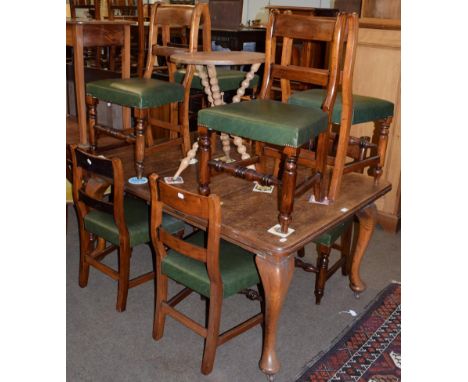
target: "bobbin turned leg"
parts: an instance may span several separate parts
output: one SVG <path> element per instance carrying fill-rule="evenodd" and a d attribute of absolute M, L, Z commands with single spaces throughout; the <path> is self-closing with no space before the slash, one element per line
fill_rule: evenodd
<path fill-rule="evenodd" d="M 210 169 L 208 163 L 211 158 L 210 139 L 208 131 L 206 127 L 198 125 L 199 137 L 200 156 L 199 171 L 199 194 L 206 196 L 210 194 L 209 184 L 210 182 Z"/>
<path fill-rule="evenodd" d="M 145 142 L 145 132 L 147 125 L 147 109 L 135 108 L 134 113 L 136 121 L 135 126 L 135 166 L 138 179 L 142 178 L 144 170 L 144 166 Z"/>
<path fill-rule="evenodd" d="M 97 147 L 95 127 L 97 117 L 96 112 L 96 107 L 99 102 L 97 98 L 87 95 L 86 98 L 87 113 L 88 123 L 88 130 L 89 140 L 91 147 L 91 151 L 95 151 Z"/>
<path fill-rule="evenodd" d="M 293 209 L 295 189 L 297 174 L 297 163 L 299 148 L 286 147 L 283 152 L 286 156 L 282 178 L 282 186 L 280 204 L 280 212 L 278 218 L 279 223 L 281 226 L 281 232 L 286 233 L 288 232 L 288 227 L 292 219 L 291 216 Z"/>

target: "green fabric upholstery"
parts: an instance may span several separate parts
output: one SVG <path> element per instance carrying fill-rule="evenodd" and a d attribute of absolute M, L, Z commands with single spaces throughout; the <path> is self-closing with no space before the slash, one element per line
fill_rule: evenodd
<path fill-rule="evenodd" d="M 125 219 L 129 233 L 130 241 L 130 248 L 150 241 L 149 222 L 149 207 L 144 201 L 129 197 L 125 197 L 124 202 Z M 89 232 L 101 237 L 115 245 L 119 245 L 119 232 L 114 220 L 113 216 L 102 211 L 92 210 L 85 216 L 84 221 L 85 229 Z M 166 230 L 174 233 L 181 230 L 185 227 L 183 222 L 169 215 L 163 214 L 163 224 Z"/>
<path fill-rule="evenodd" d="M 351 220 L 346 221 L 331 229 L 317 238 L 312 241 L 316 244 L 320 244 L 324 245 L 328 247 L 331 247 L 338 238 L 342 235 L 352 222 L 352 218 Z"/>
<path fill-rule="evenodd" d="M 154 79 L 149 79 L 131 78 L 129 79 L 110 79 L 95 81 L 86 84 L 86 93 L 100 100 L 128 107 L 145 108 L 157 107 L 174 102 L 179 102 L 183 100 L 184 96 L 184 90 L 183 85 Z"/>
<path fill-rule="evenodd" d="M 223 296 L 228 297 L 238 292 L 243 289 L 248 288 L 260 282 L 254 259 L 255 255 L 231 243 L 221 240 L 220 243 L 220 252 L 219 259 L 221 275 L 223 283 Z M 210 295 L 210 283 L 205 263 L 193 259 L 183 255 L 173 250 L 169 250 L 167 255 L 162 262 L 162 272 L 172 279 L 207 297 Z M 185 239 L 188 242 L 200 246 L 204 246 L 204 231 L 199 231 Z"/>
<path fill-rule="evenodd" d="M 217 68 L 217 74 L 218 84 L 221 90 L 222 91 L 226 91 L 237 90 L 240 86 L 241 82 L 245 79 L 247 72 L 239 71 L 235 70 L 221 69 Z M 192 80 L 191 89 L 204 90 L 201 80 L 196 72 Z M 185 69 L 179 69 L 175 74 L 175 82 L 182 83 L 186 72 Z M 249 82 L 249 88 L 252 88 L 258 86 L 259 80 L 259 76 L 254 74 L 254 78 Z"/>
<path fill-rule="evenodd" d="M 353 120 L 352 124 L 356 124 L 374 121 L 392 116 L 394 111 L 394 103 L 382 99 L 371 97 L 357 95 L 353 95 Z M 306 91 L 296 92 L 289 98 L 288 102 L 291 104 L 307 107 L 321 108 L 324 99 L 326 95 L 326 89 L 311 89 Z M 333 112 L 332 119 L 333 122 L 338 124 L 340 123 L 342 106 L 341 93 L 338 93 Z"/>
<path fill-rule="evenodd" d="M 254 100 L 250 101 L 217 106 L 200 110 L 198 114 L 198 123 L 211 129 L 267 143 L 285 146 L 299 147 L 308 142 L 310 138 L 314 137 L 327 128 L 327 114 L 318 108 L 310 108 L 268 100 Z"/>

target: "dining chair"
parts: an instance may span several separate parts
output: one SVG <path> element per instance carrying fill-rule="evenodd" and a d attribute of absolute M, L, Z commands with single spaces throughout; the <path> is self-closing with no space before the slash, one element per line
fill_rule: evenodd
<path fill-rule="evenodd" d="M 328 198 L 333 201 L 339 196 L 340 176 L 350 172 L 362 172 L 368 167 L 368 174 L 374 177 L 377 184 L 382 175 L 385 162 L 389 129 L 392 120 L 394 107 L 393 103 L 377 98 L 352 94 L 352 105 L 349 128 L 341 129 L 342 107 L 342 98 L 341 89 L 339 89 L 332 116 L 333 131 L 331 135 L 331 148 L 328 158 L 328 163 L 333 169 L 336 175 L 332 180 L 328 194 Z M 343 276 L 348 274 L 352 258 L 352 241 L 353 222 L 352 219 L 330 230 L 314 240 L 318 254 L 316 265 L 301 260 L 305 254 L 304 249 L 300 250 L 295 260 L 295 266 L 309 272 L 316 273 L 315 288 L 316 303 L 319 304 L 324 294 L 325 284 L 329 277 L 341 268 Z M 288 99 L 288 103 L 306 107 L 321 108 L 326 96 L 326 89 L 319 88 L 293 92 Z M 358 137 L 352 136 L 352 126 L 373 121 L 375 128 L 373 137 Z M 330 266 L 329 257 L 332 249 L 338 250 L 340 255 L 337 261 Z M 340 75 L 339 87 L 343 87 L 344 76 Z M 314 152 L 309 150 L 308 155 L 313 161 Z M 342 71 L 346 66 L 346 60 L 342 60 Z M 341 144 L 341 151 L 337 148 Z M 340 244 L 336 243 L 340 237 Z"/>
<path fill-rule="evenodd" d="M 163 337 L 166 315 L 171 317 L 206 339 L 201 368 L 202 374 L 209 374 L 213 368 L 217 347 L 245 331 L 263 322 L 263 310 L 259 313 L 233 328 L 220 333 L 220 324 L 223 299 L 231 296 L 254 285 L 258 286 L 261 292 L 260 281 L 254 259 L 256 255 L 221 239 L 221 205 L 219 197 L 213 194 L 207 197 L 191 193 L 159 181 L 157 174 L 151 174 L 150 179 L 151 201 L 151 238 L 156 251 L 156 280 L 155 309 L 153 337 L 157 341 Z M 172 234 L 162 225 L 163 210 L 169 210 L 184 221 L 189 216 L 206 222 L 206 231 L 200 230 L 183 239 Z M 193 291 L 207 298 L 207 325 L 201 325 L 175 308 L 177 304 L 190 295 Z M 168 296 L 168 282 L 169 278 L 185 287 L 169 300 Z"/>
<path fill-rule="evenodd" d="M 279 187 L 279 212 L 278 219 L 281 233 L 287 233 L 292 217 L 294 198 L 301 195 L 313 185 L 315 199 L 321 201 L 325 199 L 328 182 L 327 154 L 329 149 L 329 138 L 331 130 L 331 121 L 339 78 L 339 61 L 341 56 L 346 55 L 353 63 L 357 28 L 357 16 L 340 14 L 335 19 L 289 14 L 277 14 L 273 12 L 270 16 L 266 37 L 265 72 L 259 99 L 248 102 L 218 106 L 214 108 L 201 110 L 198 115 L 201 151 L 200 162 L 199 193 L 208 196 L 211 171 L 226 172 L 251 181 L 256 181 L 263 185 Z M 211 160 L 210 137 L 213 131 L 219 131 L 255 141 L 255 156 L 247 160 L 234 163 L 227 163 Z M 324 69 L 291 65 L 292 47 L 295 40 L 322 41 L 329 43 L 330 49 L 330 66 Z M 291 90 L 291 81 L 303 82 L 327 87 L 327 95 L 322 108 L 309 108 L 287 103 Z M 317 156 L 314 161 L 312 174 L 296 186 L 297 170 L 301 152 L 308 149 L 310 141 L 317 140 Z M 271 174 L 266 173 L 267 150 L 273 146 L 282 162 L 281 170 Z M 281 102 L 270 99 L 273 80 L 279 80 L 281 85 Z M 343 116 L 347 117 L 351 99 L 350 89 L 343 85 L 343 95 L 346 100 L 343 104 Z M 276 63 L 276 38 L 282 38 L 282 50 L 280 63 Z M 352 71 L 348 69 L 342 73 L 344 83 L 349 84 Z M 344 30 L 348 30 L 346 52 L 343 51 Z M 244 167 L 255 163 L 255 170 Z M 347 127 L 347 121 L 343 120 L 342 125 Z"/>
<path fill-rule="evenodd" d="M 157 3 L 152 6 L 148 45 L 148 57 L 143 78 L 117 79 L 109 79 L 86 83 L 86 100 L 88 113 L 89 138 L 92 150 L 96 151 L 98 135 L 103 134 L 109 135 L 135 144 L 135 163 L 137 176 L 134 182 L 146 182 L 147 178 L 143 178 L 145 150 L 154 153 L 174 145 L 180 145 L 183 157 L 190 148 L 190 139 L 188 121 L 188 104 L 190 83 L 192 76 L 189 72 L 182 84 L 160 80 L 152 78 L 157 56 L 174 50 L 175 48 L 159 46 L 159 31 L 163 25 L 162 32 L 163 36 L 167 33 L 170 25 L 176 22 L 179 26 L 186 26 L 191 28 L 190 45 L 196 46 L 200 21 L 206 4 L 198 4 L 194 6 L 184 5 L 169 5 Z M 124 131 L 96 124 L 96 106 L 100 100 L 116 104 L 133 109 L 135 121 L 132 128 Z M 148 128 L 148 124 L 170 131 L 170 140 L 157 144 L 153 142 L 152 128 Z M 168 121 L 159 117 L 149 117 L 150 109 L 159 108 L 166 105 L 170 105 L 170 117 Z"/>
<path fill-rule="evenodd" d="M 155 274 L 154 270 L 134 278 L 130 279 L 130 260 L 133 247 L 141 244 L 150 243 L 149 222 L 149 207 L 145 202 L 124 193 L 124 185 L 123 168 L 120 159 L 116 158 L 111 159 L 90 154 L 72 145 L 71 149 L 73 173 L 73 199 L 77 210 L 80 241 L 80 252 L 79 283 L 80 287 L 86 287 L 88 282 L 90 265 L 118 282 L 118 291 L 116 308 L 120 313 L 126 309 L 128 289 L 154 279 Z M 183 234 L 184 222 L 165 214 L 160 221 L 167 231 L 172 233 Z M 118 270 L 113 269 L 101 261 L 116 249 L 118 253 Z M 110 185 L 111 189 L 110 195 L 105 192 Z"/>

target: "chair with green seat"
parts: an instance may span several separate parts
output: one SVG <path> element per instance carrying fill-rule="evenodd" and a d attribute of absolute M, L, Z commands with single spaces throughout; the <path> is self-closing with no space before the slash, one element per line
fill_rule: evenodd
<path fill-rule="evenodd" d="M 336 93 L 338 78 L 338 63 L 343 45 L 342 40 L 347 20 L 346 15 L 341 14 L 335 19 L 298 15 L 273 13 L 270 17 L 267 33 L 264 78 L 259 99 L 248 102 L 218 106 L 213 108 L 201 110 L 198 114 L 198 121 L 201 148 L 200 163 L 199 192 L 203 195 L 208 195 L 211 172 L 210 167 L 219 172 L 224 172 L 269 186 L 274 185 L 279 186 L 279 213 L 278 220 L 283 233 L 288 232 L 295 197 L 302 194 L 309 186 L 314 186 L 314 194 L 317 200 L 321 200 L 326 196 L 325 192 L 327 183 L 327 158 L 331 119 Z M 214 130 L 256 141 L 256 156 L 237 163 L 225 163 L 211 160 L 210 140 L 208 136 Z M 330 43 L 331 61 L 330 69 L 321 69 L 291 65 L 292 47 L 296 40 L 305 41 L 324 41 Z M 327 86 L 327 100 L 322 109 L 308 108 L 287 103 L 291 90 L 290 81 Z M 319 154 L 315 162 L 312 174 L 300 184 L 296 185 L 298 159 L 302 150 L 309 147 L 309 142 L 318 139 Z M 266 174 L 266 159 L 265 150 L 274 145 L 283 164 L 282 171 L 278 174 Z M 282 93 L 282 102 L 269 99 L 273 80 L 280 80 Z M 281 63 L 276 63 L 275 51 L 277 37 L 282 39 Z M 256 170 L 246 168 L 254 163 L 256 164 Z"/>
<path fill-rule="evenodd" d="M 355 125 L 369 122 L 373 122 L 376 127 L 371 143 L 366 139 L 351 137 L 348 144 L 347 155 L 354 160 L 345 164 L 344 171 L 362 171 L 365 167 L 369 167 L 369 174 L 374 176 L 377 182 L 382 174 L 385 161 L 389 130 L 393 118 L 394 106 L 392 102 L 378 98 L 358 95 L 353 95 L 353 112 L 351 125 Z M 293 93 L 288 101 L 291 104 L 307 107 L 321 108 L 326 95 L 326 89 L 312 89 Z M 340 129 L 340 120 L 342 108 L 342 104 L 341 93 L 338 93 L 332 117 L 332 121 L 337 131 Z M 362 155 L 362 150 L 370 149 L 371 153 L 368 155 Z"/>
<path fill-rule="evenodd" d="M 153 152 L 164 150 L 173 145 L 180 145 L 183 157 L 190 148 L 190 138 L 188 122 L 188 97 L 191 74 L 187 75 L 182 84 L 160 80 L 152 78 L 156 57 L 160 55 L 163 48 L 157 45 L 160 28 L 163 36 L 167 34 L 171 24 L 177 23 L 178 27 L 185 26 L 190 27 L 194 32 L 190 34 L 191 44 L 195 45 L 198 38 L 200 19 L 206 4 L 199 4 L 195 6 L 183 5 L 168 5 L 157 3 L 152 8 L 149 34 L 148 51 L 148 58 L 143 78 L 117 79 L 110 79 L 91 82 L 86 85 L 89 133 L 90 143 L 93 150 L 97 150 L 97 142 L 98 134 L 106 134 L 135 144 L 136 183 L 140 180 L 144 173 L 144 164 L 145 150 Z M 99 100 L 116 104 L 133 109 L 135 119 L 133 128 L 124 131 L 96 124 L 96 106 Z M 169 141 L 154 145 L 152 130 L 147 124 L 171 131 Z M 169 121 L 154 117 L 149 118 L 149 113 L 151 109 L 159 108 L 166 105 L 170 105 L 170 114 Z"/>
<path fill-rule="evenodd" d="M 151 238 L 156 251 L 156 288 L 153 336 L 156 341 L 163 337 L 166 315 L 170 316 L 206 339 L 201 370 L 203 374 L 208 374 L 212 371 L 217 347 L 254 326 L 263 322 L 263 312 L 259 313 L 235 327 L 220 334 L 220 324 L 223 299 L 227 298 L 260 282 L 253 254 L 235 245 L 220 239 L 221 221 L 221 209 L 219 196 L 213 195 L 206 197 L 191 193 L 159 181 L 156 174 L 152 174 L 150 178 L 151 200 Z M 163 209 L 171 211 L 181 217 L 188 216 L 194 217 L 206 222 L 206 232 L 201 230 L 183 239 L 172 235 L 162 224 Z M 195 292 L 207 298 L 207 325 L 199 324 L 174 307 L 194 291 Z M 168 300 L 168 278 L 186 287 Z"/>
<path fill-rule="evenodd" d="M 337 146 L 333 144 L 330 151 L 328 161 L 331 166 L 336 166 L 338 155 L 341 155 L 340 164 L 341 168 L 333 171 L 343 174 L 354 171 L 361 172 L 368 166 L 368 174 L 374 177 L 377 184 L 383 172 L 387 147 L 389 127 L 392 121 L 394 106 L 391 102 L 378 98 L 356 95 L 352 95 L 352 107 L 351 122 L 348 127 L 341 128 L 342 110 L 342 93 L 338 92 L 332 117 L 334 132 L 331 136 L 332 142 L 341 142 L 342 149 L 340 154 Z M 330 230 L 315 240 L 318 254 L 317 265 L 304 262 L 301 258 L 296 258 L 295 265 L 303 270 L 316 273 L 315 289 L 316 303 L 319 304 L 323 295 L 326 281 L 341 265 L 343 275 L 347 274 L 352 258 L 351 248 L 352 220 Z M 311 89 L 295 92 L 289 97 L 288 102 L 295 105 L 320 109 L 326 98 L 326 89 Z M 351 137 L 351 127 L 354 125 L 373 121 L 376 127 L 372 140 L 368 137 Z M 332 248 L 339 250 L 341 254 L 339 259 L 333 266 L 329 267 L 328 260 Z M 329 193 L 330 199 L 335 200 L 339 190 L 337 186 L 332 184 Z M 305 253 L 303 249 L 298 252 L 299 257 L 303 257 Z M 340 237 L 340 245 L 335 244 Z M 340 135 L 345 138 L 340 139 Z"/>
<path fill-rule="evenodd" d="M 149 207 L 144 201 L 125 195 L 124 190 L 123 168 L 120 159 L 109 159 L 99 156 L 94 156 L 73 146 L 71 150 L 73 173 L 73 198 L 76 208 L 78 217 L 80 240 L 80 254 L 79 283 L 80 287 L 86 287 L 89 276 L 89 267 L 92 266 L 118 282 L 117 311 L 121 312 L 125 310 L 128 293 L 128 289 L 154 279 L 154 270 L 130 280 L 130 258 L 133 247 L 150 242 L 149 224 Z M 169 232 L 183 233 L 184 223 L 170 216 L 164 215 L 162 223 Z M 118 250 L 118 271 L 100 261 L 115 250 Z M 110 184 L 111 188 L 110 196 L 105 193 Z"/>

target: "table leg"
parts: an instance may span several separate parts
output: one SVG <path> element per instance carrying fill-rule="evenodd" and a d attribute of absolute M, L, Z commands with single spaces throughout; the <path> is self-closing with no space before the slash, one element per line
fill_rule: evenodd
<path fill-rule="evenodd" d="M 259 364 L 260 369 L 268 376 L 269 380 L 273 380 L 273 375 L 279 371 L 280 367 L 280 363 L 277 357 L 276 350 L 277 329 L 280 315 L 285 298 L 293 275 L 294 267 L 294 256 L 290 255 L 287 257 L 276 258 L 272 256 L 267 256 L 257 255 L 255 259 L 259 271 L 265 294 L 265 310 L 264 337 L 262 355 Z"/>
<path fill-rule="evenodd" d="M 359 273 L 362 259 L 368 246 L 370 240 L 374 231 L 377 219 L 377 209 L 374 203 L 373 203 L 358 211 L 356 215 L 359 221 L 359 232 L 355 250 L 353 255 L 349 277 L 350 281 L 350 288 L 358 295 L 366 289 L 366 285 L 362 280 Z"/>
<path fill-rule="evenodd" d="M 74 43 L 73 47 L 74 51 L 74 65 L 75 87 L 75 93 L 77 109 L 77 115 L 79 134 L 79 143 L 80 147 L 88 147 L 87 127 L 86 120 L 85 95 L 84 65 L 83 50 L 83 27 L 77 24 L 73 31 L 74 35 L 73 37 Z"/>

